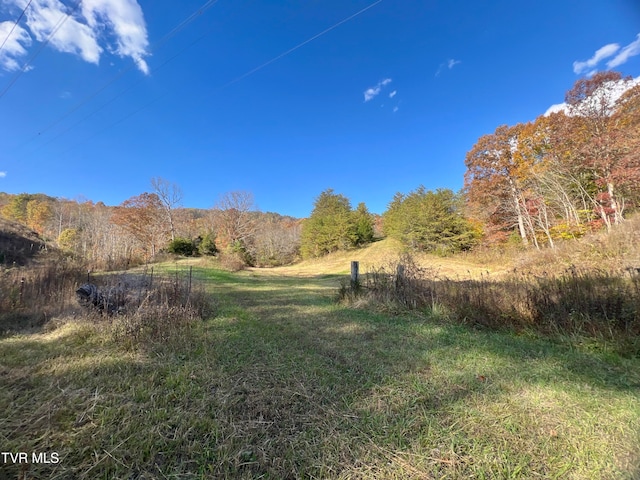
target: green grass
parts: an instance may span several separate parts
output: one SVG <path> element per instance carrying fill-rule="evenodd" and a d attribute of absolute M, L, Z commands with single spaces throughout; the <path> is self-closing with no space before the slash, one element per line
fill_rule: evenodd
<path fill-rule="evenodd" d="M 552 342 L 543 338 L 452 325 L 425 315 L 390 315 L 346 308 L 334 302 L 340 278 L 327 271 L 321 277 L 297 276 L 294 269 L 231 273 L 195 266 L 193 276 L 206 283 L 217 303 L 217 315 L 186 330 L 179 330 L 165 341 L 132 347 L 116 341 L 105 326 L 73 321 L 62 322 L 43 333 L 0 338 L 0 413 L 0 450 L 15 452 L 58 452 L 62 461 L 56 465 L 29 465 L 29 478 L 87 479 L 312 478 L 385 478 L 496 479 L 521 478 L 612 479 L 640 477 L 640 358 L 622 358 L 614 353 Z M 18 478 L 19 467 L 0 463 L 0 478 Z"/>

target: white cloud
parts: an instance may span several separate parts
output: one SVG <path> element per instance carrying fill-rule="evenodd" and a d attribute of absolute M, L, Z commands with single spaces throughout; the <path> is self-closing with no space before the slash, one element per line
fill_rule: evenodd
<path fill-rule="evenodd" d="M 379 95 L 383 88 L 385 86 L 392 82 L 393 79 L 387 78 L 377 83 L 379 84 L 375 86 L 367 89 L 364 93 L 364 101 L 367 102 Z"/>
<path fill-rule="evenodd" d="M 393 109 L 393 111 L 394 113 L 398 111 L 399 109 L 398 105 L 397 107 L 396 105 Z"/>
<path fill-rule="evenodd" d="M 392 98 L 396 96 L 397 92 L 397 90 L 392 91 L 389 95 L 389 98 Z"/>
<path fill-rule="evenodd" d="M 17 59 L 27 54 L 27 47 L 31 45 L 31 38 L 26 30 L 17 24 L 10 35 L 11 29 L 15 26 L 13 21 L 0 22 L 0 38 L 6 39 L 4 45 L 0 51 L 0 68 L 9 71 L 19 70 L 21 67 Z"/>
<path fill-rule="evenodd" d="M 4 178 L 8 175 L 7 174 L 5 171 L 0 171 L 0 178 Z"/>
<path fill-rule="evenodd" d="M 82 12 L 89 25 L 94 31 L 98 31 L 106 26 L 111 27 L 116 38 L 116 45 L 115 52 L 119 55 L 125 57 L 131 57 L 142 72 L 148 74 L 149 70 L 144 58 L 148 54 L 147 50 L 149 45 L 147 35 L 146 27 L 142 10 L 136 0 L 83 0 L 82 5 Z"/>
<path fill-rule="evenodd" d="M 590 75 L 593 75 L 594 67 L 604 59 L 610 57 L 616 53 L 620 48 L 619 44 L 614 43 L 608 44 L 598 49 L 590 59 L 585 61 L 573 61 L 573 70 L 575 74 L 580 74 L 588 70 Z"/>
<path fill-rule="evenodd" d="M 640 54 L 640 34 L 638 34 L 636 40 L 631 43 L 623 48 L 616 56 L 607 63 L 607 67 L 611 69 L 623 64 L 627 62 L 630 57 L 635 56 Z"/>
<path fill-rule="evenodd" d="M 605 84 L 601 93 L 597 90 L 594 94 L 597 98 L 606 98 L 608 103 L 608 107 L 612 108 L 615 103 L 626 91 L 635 86 L 640 84 L 640 77 L 637 77 L 629 81 L 622 79 L 616 82 L 609 82 Z M 544 115 L 547 116 L 553 113 L 562 112 L 568 115 L 571 114 L 567 104 L 565 103 L 561 103 L 559 104 L 555 104 L 548 108 Z M 604 97 L 598 95 L 600 95 L 607 95 Z"/>
<path fill-rule="evenodd" d="M 148 74 L 149 70 L 144 58 L 149 54 L 147 32 L 142 10 L 136 0 L 82 0 L 80 12 L 75 2 L 66 4 L 59 0 L 32 0 L 25 14 L 27 27 L 31 34 L 21 27 L 15 28 L 22 37 L 16 37 L 15 31 L 11 38 L 18 38 L 13 41 L 24 48 L 15 51 L 10 58 L 15 62 L 16 58 L 28 54 L 25 47 L 31 43 L 31 35 L 39 42 L 47 41 L 50 46 L 61 52 L 76 54 L 87 62 L 98 64 L 101 56 L 105 49 L 122 57 L 130 57 L 144 74 Z M 0 66 L 8 70 L 17 68 L 15 64 L 7 63 L 7 55 L 0 57 Z M 21 9 L 27 5 L 27 0 L 3 0 Z"/>
<path fill-rule="evenodd" d="M 78 55 L 84 60 L 91 63 L 98 64 L 102 48 L 97 44 L 96 33 L 89 26 L 81 23 L 71 15 L 67 18 L 67 7 L 58 0 L 35 0 L 26 11 L 27 26 L 37 41 L 42 42 L 49 40 L 49 45 L 59 51 Z"/>
<path fill-rule="evenodd" d="M 544 116 L 547 116 L 553 113 L 563 112 L 567 113 L 567 104 L 563 102 L 559 104 L 555 104 L 549 107 L 544 114 Z"/>
<path fill-rule="evenodd" d="M 450 59 L 440 65 L 437 70 L 435 75 L 438 76 L 440 75 L 442 71 L 446 68 L 450 70 L 458 64 L 462 63 L 462 61 L 453 59 Z"/>

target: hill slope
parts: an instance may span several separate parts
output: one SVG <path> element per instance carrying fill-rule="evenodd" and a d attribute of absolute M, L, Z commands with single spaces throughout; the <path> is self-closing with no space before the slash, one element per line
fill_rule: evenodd
<path fill-rule="evenodd" d="M 37 233 L 26 227 L 18 223 L 0 217 L 0 265 L 25 265 L 36 258 L 42 251 L 49 249 L 44 240 L 39 237 Z"/>

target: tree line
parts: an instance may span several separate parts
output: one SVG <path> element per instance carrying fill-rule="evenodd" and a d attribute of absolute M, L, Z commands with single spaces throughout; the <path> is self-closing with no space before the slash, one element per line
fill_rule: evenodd
<path fill-rule="evenodd" d="M 132 197 L 115 207 L 82 199 L 75 200 L 59 199 L 40 194 L 0 195 L 0 212 L 5 218 L 22 223 L 38 233 L 42 238 L 74 256 L 81 258 L 97 269 L 117 269 L 154 260 L 161 253 L 175 253 L 183 255 L 224 255 L 235 257 L 244 264 L 271 266 L 291 263 L 299 257 L 300 220 L 275 213 L 260 212 L 255 206 L 251 192 L 230 192 L 222 195 L 211 209 L 185 208 L 182 204 L 182 192 L 178 186 L 160 178 L 151 181 L 152 190 Z"/>
<path fill-rule="evenodd" d="M 328 188 L 316 198 L 309 218 L 302 220 L 257 210 L 251 192 L 227 192 L 208 210 L 184 208 L 180 187 L 160 177 L 152 178 L 150 191 L 131 197 L 118 206 L 110 208 L 101 202 L 58 200 L 42 194 L 0 195 L 0 211 L 4 217 L 23 223 L 69 252 L 75 253 L 100 268 L 115 268 L 155 258 L 161 251 L 187 255 L 227 255 L 246 265 L 277 266 L 338 251 L 361 247 L 383 236 L 396 238 L 411 249 L 445 255 L 470 249 L 481 242 L 488 244 L 516 241 L 526 246 L 554 246 L 558 240 L 580 237 L 590 230 L 613 227 L 638 208 L 640 200 L 640 86 L 616 72 L 602 72 L 578 81 L 566 94 L 566 109 L 523 124 L 499 126 L 494 133 L 481 137 L 465 157 L 464 189 L 457 193 L 445 188 L 430 192 L 421 186 L 409 193 L 397 193 L 381 216 L 371 214 L 363 202 L 353 208 L 347 197 Z"/>

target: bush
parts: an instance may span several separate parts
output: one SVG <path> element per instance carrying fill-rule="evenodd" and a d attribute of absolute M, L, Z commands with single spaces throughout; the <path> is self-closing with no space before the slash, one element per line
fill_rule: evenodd
<path fill-rule="evenodd" d="M 198 249 L 194 241 L 183 237 L 178 237 L 171 241 L 168 246 L 167 250 L 171 253 L 186 256 L 193 256 L 198 250 Z"/>
<path fill-rule="evenodd" d="M 468 250 L 476 243 L 478 232 L 462 215 L 461 198 L 448 189 L 439 189 L 434 192 L 428 191 L 422 186 L 407 196 L 397 193 L 383 217 L 385 234 L 401 241 L 412 249 L 443 255 Z"/>
<path fill-rule="evenodd" d="M 198 237 L 197 244 L 198 254 L 205 256 L 214 256 L 219 252 L 215 243 L 215 239 L 213 235 L 208 233 L 203 236 Z"/>
<path fill-rule="evenodd" d="M 241 256 L 237 253 L 221 253 L 218 257 L 220 266 L 224 269 L 233 272 L 241 271 L 247 266 L 246 263 Z"/>

